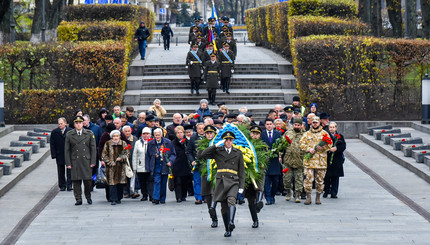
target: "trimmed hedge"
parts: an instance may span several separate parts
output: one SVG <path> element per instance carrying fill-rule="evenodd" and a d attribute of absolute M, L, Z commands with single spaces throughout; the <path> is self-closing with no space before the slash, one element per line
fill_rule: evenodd
<path fill-rule="evenodd" d="M 358 14 L 357 4 L 352 0 L 289 0 L 289 16 L 302 15 L 323 16 L 328 17 L 351 18 L 356 18 Z"/>
<path fill-rule="evenodd" d="M 289 18 L 289 40 L 299 37 L 313 35 L 367 35 L 370 31 L 368 27 L 365 23 L 361 22 L 357 19 L 350 20 L 332 17 L 303 16 L 293 16 Z"/>
<path fill-rule="evenodd" d="M 110 40 L 125 41 L 128 35 L 134 36 L 134 28 L 132 27 L 130 22 L 109 21 L 95 22 L 67 22 L 63 21 L 57 28 L 58 33 L 58 37 L 60 41 L 97 41 Z"/>
<path fill-rule="evenodd" d="M 53 89 L 68 88 L 75 89 L 92 87 L 115 88 L 121 91 L 125 84 L 122 83 L 126 75 L 126 63 L 127 55 L 124 42 L 104 41 L 106 42 L 53 43 L 33 45 L 28 43 L 23 43 L 12 45 L 5 45 L 0 47 L 0 75 L 4 78 L 6 85 L 6 89 L 16 90 L 19 92 L 23 89 Z"/>
<path fill-rule="evenodd" d="M 25 90 L 20 93 L 16 91 L 10 90 L 5 90 L 5 119 L 6 123 L 14 124 L 27 123 L 25 124 L 42 123 L 57 123 L 57 119 L 66 115 L 72 115 L 78 109 L 82 109 L 85 113 L 89 113 L 92 118 L 98 118 L 98 112 L 101 107 L 110 108 L 121 103 L 121 92 L 111 88 L 88 88 L 77 90 L 75 89 L 71 90 L 67 89 L 53 90 Z"/>
<path fill-rule="evenodd" d="M 322 35 L 297 38 L 295 42 L 293 55 L 300 96 L 303 104 L 317 103 L 322 111 L 326 111 L 338 120 L 389 120 L 419 119 L 421 103 L 420 83 L 425 69 L 430 68 L 430 42 L 419 40 L 378 39 L 370 37 L 348 36 L 326 36 Z"/>

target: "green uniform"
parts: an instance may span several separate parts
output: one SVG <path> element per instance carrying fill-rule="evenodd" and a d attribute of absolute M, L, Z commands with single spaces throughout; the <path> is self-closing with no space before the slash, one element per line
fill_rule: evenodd
<path fill-rule="evenodd" d="M 292 142 L 291 145 L 288 146 L 283 159 L 284 165 L 289 169 L 284 176 L 284 187 L 287 191 L 292 189 L 292 177 L 294 177 L 295 183 L 295 189 L 296 193 L 298 192 L 302 192 L 303 188 L 304 170 L 303 162 L 304 152 L 300 147 L 300 140 L 305 132 L 302 128 L 298 133 L 293 129 L 289 129 L 285 134 L 289 137 Z"/>

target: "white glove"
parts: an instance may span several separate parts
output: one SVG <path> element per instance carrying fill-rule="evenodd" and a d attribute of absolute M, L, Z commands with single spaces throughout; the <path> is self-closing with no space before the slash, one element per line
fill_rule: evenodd
<path fill-rule="evenodd" d="M 188 66 L 185 66 L 186 69 L 188 69 Z"/>
<path fill-rule="evenodd" d="M 234 73 L 234 69 L 232 69 L 231 71 L 232 75 Z"/>
<path fill-rule="evenodd" d="M 223 144 L 225 140 L 222 140 L 218 142 L 214 145 L 217 147 L 218 147 L 222 144 Z"/>
<path fill-rule="evenodd" d="M 240 188 L 238 190 L 239 195 L 240 193 L 241 195 L 244 191 L 244 189 Z"/>
<path fill-rule="evenodd" d="M 190 61 L 190 64 L 193 64 L 193 61 Z"/>
<path fill-rule="evenodd" d="M 218 81 L 219 86 L 220 85 L 220 81 Z"/>
<path fill-rule="evenodd" d="M 202 74 L 203 72 L 203 70 L 199 70 L 201 71 Z"/>

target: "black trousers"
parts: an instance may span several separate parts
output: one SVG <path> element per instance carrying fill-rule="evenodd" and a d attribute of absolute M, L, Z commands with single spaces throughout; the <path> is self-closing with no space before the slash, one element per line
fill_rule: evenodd
<path fill-rule="evenodd" d="M 180 200 L 187 197 L 187 189 L 189 178 L 188 176 L 175 176 L 174 178 L 175 188 L 175 192 L 176 200 Z"/>
<path fill-rule="evenodd" d="M 216 97 L 216 88 L 210 88 L 206 89 L 208 90 L 208 100 L 211 104 L 214 103 L 215 103 Z"/>
<path fill-rule="evenodd" d="M 222 78 L 221 79 L 221 86 L 223 90 L 223 91 L 228 92 L 230 88 L 230 85 L 231 77 L 224 77 Z"/>
<path fill-rule="evenodd" d="M 196 90 L 196 92 L 198 92 L 200 88 L 201 78 L 202 77 L 190 77 L 191 85 L 191 91 Z"/>
<path fill-rule="evenodd" d="M 119 201 L 123 198 L 123 194 L 124 184 L 119 184 L 115 185 L 109 185 L 110 197 L 110 202 Z"/>
<path fill-rule="evenodd" d="M 90 180 L 74 180 L 72 181 L 73 185 L 73 190 L 75 198 L 78 201 L 82 201 L 82 188 L 81 186 L 83 181 L 84 187 L 84 192 L 86 199 L 90 199 L 91 197 L 92 183 L 92 179 L 88 179 Z"/>
<path fill-rule="evenodd" d="M 324 193 L 330 194 L 332 196 L 337 196 L 339 187 L 339 177 L 337 176 L 333 177 L 325 177 L 324 180 Z"/>
<path fill-rule="evenodd" d="M 148 195 L 150 199 L 152 199 L 154 184 L 154 179 L 149 172 L 145 173 L 141 172 L 143 173 L 137 173 L 137 177 L 140 185 L 141 191 L 143 197 L 148 197 Z"/>
<path fill-rule="evenodd" d="M 169 50 L 170 46 L 170 36 L 163 36 L 164 47 L 165 51 L 166 49 Z"/>
<path fill-rule="evenodd" d="M 71 188 L 72 186 L 71 173 L 71 169 L 67 169 L 65 165 L 61 165 L 57 164 L 58 183 L 59 188 L 67 188 L 65 187 Z"/>

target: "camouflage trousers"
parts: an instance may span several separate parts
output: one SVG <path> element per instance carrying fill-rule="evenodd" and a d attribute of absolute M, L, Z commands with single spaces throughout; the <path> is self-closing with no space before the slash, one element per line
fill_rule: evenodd
<path fill-rule="evenodd" d="M 306 193 L 311 193 L 312 191 L 312 184 L 315 179 L 316 189 L 317 193 L 322 193 L 324 189 L 324 178 L 326 173 L 326 169 L 321 169 L 305 168 L 304 171 L 306 178 L 304 181 L 304 186 Z"/>
<path fill-rule="evenodd" d="M 303 168 L 289 168 L 289 169 L 285 175 L 284 173 L 283 180 L 285 190 L 291 190 L 292 188 L 292 178 L 294 177 L 295 190 L 296 194 L 298 191 L 299 193 L 303 191 L 303 185 L 304 173 Z"/>

